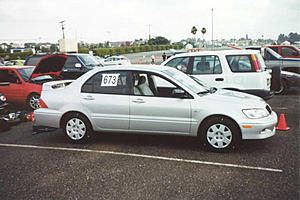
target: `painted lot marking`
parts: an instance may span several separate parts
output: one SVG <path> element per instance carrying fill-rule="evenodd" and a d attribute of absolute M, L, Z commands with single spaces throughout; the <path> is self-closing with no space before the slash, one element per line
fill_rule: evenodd
<path fill-rule="evenodd" d="M 284 171 L 280 169 L 267 168 L 263 167 L 259 167 L 242 165 L 232 164 L 213 162 L 194 160 L 175 158 L 156 156 L 140 154 L 128 153 L 117 152 L 109 151 L 94 150 L 86 149 L 68 148 L 58 147 L 54 147 L 40 146 L 30 145 L 10 144 L 4 144 L 0 143 L 0 146 L 5 147 L 30 148 L 33 149 L 56 150 L 61 151 L 71 151 L 82 152 L 95 153 L 106 154 L 122 156 L 126 156 L 144 158 L 160 160 L 174 161 L 188 163 L 199 164 L 217 166 L 248 169 L 266 171 L 273 172 L 277 172 L 281 173 Z"/>

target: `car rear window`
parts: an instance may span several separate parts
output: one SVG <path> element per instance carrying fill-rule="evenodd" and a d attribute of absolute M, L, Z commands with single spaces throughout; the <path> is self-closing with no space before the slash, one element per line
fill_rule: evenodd
<path fill-rule="evenodd" d="M 256 72 L 254 64 L 251 58 L 251 55 L 229 55 L 227 56 L 226 57 L 227 61 L 230 68 L 232 72 L 240 73 L 241 72 Z"/>

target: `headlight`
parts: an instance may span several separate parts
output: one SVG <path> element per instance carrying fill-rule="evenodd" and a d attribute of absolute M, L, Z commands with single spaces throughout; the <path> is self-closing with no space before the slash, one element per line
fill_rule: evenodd
<path fill-rule="evenodd" d="M 242 110 L 245 115 L 249 118 L 253 119 L 257 119 L 267 117 L 269 115 L 267 111 L 265 109 L 259 108 L 255 108 L 257 109 L 246 109 Z"/>

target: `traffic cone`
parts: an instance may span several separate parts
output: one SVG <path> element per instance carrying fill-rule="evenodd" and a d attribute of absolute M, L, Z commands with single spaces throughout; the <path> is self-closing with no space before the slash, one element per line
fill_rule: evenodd
<path fill-rule="evenodd" d="M 276 128 L 276 130 L 285 130 L 286 131 L 290 129 L 290 127 L 288 127 L 286 123 L 285 116 L 284 114 L 280 114 L 280 117 L 279 122 Z"/>
<path fill-rule="evenodd" d="M 138 60 L 138 64 L 140 64 L 140 60 Z"/>

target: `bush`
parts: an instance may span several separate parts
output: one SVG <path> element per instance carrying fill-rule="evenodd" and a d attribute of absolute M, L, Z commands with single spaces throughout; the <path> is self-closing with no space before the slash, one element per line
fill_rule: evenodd
<path fill-rule="evenodd" d="M 79 48 L 78 51 L 78 53 L 82 53 L 87 54 L 89 53 L 89 49 L 87 48 Z"/>
<path fill-rule="evenodd" d="M 27 51 L 25 52 L 6 53 L 0 53 L 0 56 L 4 58 L 7 56 L 9 57 L 9 60 L 13 60 L 20 59 L 24 60 L 29 56 L 33 54 L 33 52 L 31 51 Z"/>

